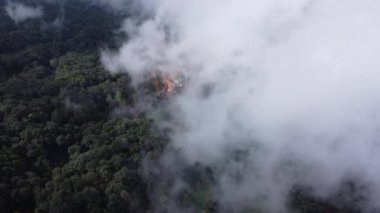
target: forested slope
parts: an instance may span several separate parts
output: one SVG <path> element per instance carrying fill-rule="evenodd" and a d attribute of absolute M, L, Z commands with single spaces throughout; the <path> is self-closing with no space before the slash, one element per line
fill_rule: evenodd
<path fill-rule="evenodd" d="M 100 49 L 105 48 L 115 48 L 126 36 L 117 31 L 127 14 L 118 14 L 100 6 L 79 0 L 53 1 L 25 1 L 29 5 L 43 5 L 45 12 L 43 18 L 27 20 L 16 24 L 4 11 L 0 9 L 0 212 L 152 212 L 157 208 L 163 212 L 174 212 L 170 205 L 178 206 L 198 212 L 218 212 L 218 203 L 212 199 L 212 188 L 215 183 L 213 170 L 201 164 L 188 165 L 172 171 L 166 169 L 144 172 L 147 158 L 157 160 L 166 144 L 166 140 L 162 133 L 152 130 L 153 122 L 135 104 L 141 92 L 132 88 L 127 74 L 111 74 L 105 70 L 100 61 Z M 339 208 L 325 201 L 319 201 L 307 196 L 300 190 L 295 190 L 288 205 L 302 212 L 350 212 L 352 208 Z M 190 186 L 172 196 L 169 189 L 172 183 L 170 178 L 179 175 Z M 256 209 L 247 209 L 247 212 L 261 212 Z M 6 1 L 0 1 L 0 8 L 4 7 Z M 147 83 L 147 92 L 151 89 Z M 157 162 L 152 167 L 159 166 Z"/>
<path fill-rule="evenodd" d="M 152 149 L 149 133 L 151 121 L 141 116 L 132 114 L 113 116 L 113 112 L 134 104 L 134 92 L 129 86 L 129 78 L 125 75 L 111 75 L 102 68 L 99 58 L 99 49 L 116 41 L 113 30 L 121 23 L 118 17 L 97 6 L 78 1 L 68 1 L 60 4 L 52 4 L 44 3 L 48 12 L 43 19 L 32 19 L 16 24 L 1 9 L 0 18 L 0 119 L 0 212 L 70 212 L 121 212 L 131 210 L 137 211 L 150 208 L 145 188 L 144 180 L 141 176 L 141 155 Z M 50 23 L 59 18 L 62 26 L 55 26 Z"/>

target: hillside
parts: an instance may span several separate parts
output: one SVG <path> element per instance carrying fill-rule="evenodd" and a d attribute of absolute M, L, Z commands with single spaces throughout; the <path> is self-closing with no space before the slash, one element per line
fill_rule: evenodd
<path fill-rule="evenodd" d="M 5 10 L 0 9 L 0 212 L 137 212 L 267 212 L 258 205 L 246 202 L 237 208 L 225 200 L 216 198 L 218 194 L 217 185 L 225 179 L 217 178 L 227 174 L 238 182 L 243 179 L 240 170 L 229 171 L 227 167 L 235 164 L 244 167 L 248 161 L 250 149 L 232 148 L 225 152 L 225 159 L 216 163 L 189 162 L 173 147 L 168 145 L 171 131 L 163 124 L 158 127 L 155 118 L 167 121 L 173 116 L 164 110 L 173 109 L 166 105 L 172 94 L 162 95 L 162 91 L 175 89 L 174 80 L 150 79 L 137 86 L 133 85 L 131 76 L 126 72 L 110 73 L 101 61 L 101 51 L 118 49 L 130 36 L 119 30 L 127 17 L 134 14 L 129 11 L 121 12 L 88 0 L 47 1 L 43 0 L 16 1 L 34 7 L 41 7 L 44 12 L 42 17 L 14 21 Z M 325 212 L 334 213 L 360 212 L 357 207 L 363 199 L 360 186 L 348 178 L 333 195 L 321 198 L 314 196 L 306 185 L 298 185 L 293 187 L 286 202 L 290 211 L 310 213 Z M 202 85 L 202 98 L 206 99 L 218 87 L 208 82 L 206 86 Z M 7 1 L 0 1 L 0 8 L 6 8 Z M 197 140 L 196 136 L 188 136 L 187 140 Z M 147 99 L 149 107 L 140 106 Z M 237 192 L 231 190 L 231 196 Z M 230 195 L 223 194 L 224 199 Z"/>

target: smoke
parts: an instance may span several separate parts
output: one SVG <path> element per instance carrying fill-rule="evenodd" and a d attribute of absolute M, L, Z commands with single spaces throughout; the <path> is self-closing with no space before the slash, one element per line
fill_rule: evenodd
<path fill-rule="evenodd" d="M 373 0 L 274 0 L 262 1 L 240 0 L 217 0 L 203 1 L 157 0 L 149 4 L 150 17 L 142 21 L 131 18 L 126 21 L 124 27 L 130 38 L 117 52 L 104 52 L 102 61 L 111 72 L 127 71 L 137 85 L 141 84 L 154 72 L 181 72 L 187 79 L 183 90 L 169 100 L 168 108 L 172 121 L 156 120 L 159 125 L 170 125 L 171 148 L 178 150 L 188 165 L 200 163 L 214 169 L 217 186 L 214 190 L 214 196 L 221 204 L 221 211 L 237 212 L 247 207 L 258 207 L 267 212 L 286 212 L 289 194 L 297 186 L 305 186 L 315 197 L 330 198 L 347 181 L 354 181 L 366 189 L 360 206 L 364 212 L 380 209 L 380 183 L 378 178 L 380 169 L 380 131 L 380 61 L 378 57 L 380 53 L 380 19 L 379 14 L 380 2 Z M 174 166 L 169 157 L 165 158 L 167 165 Z M 236 152 L 241 152 L 238 158 L 231 157 Z"/>
<path fill-rule="evenodd" d="M 4 8 L 7 13 L 12 20 L 17 23 L 23 22 L 24 21 L 28 19 L 37 18 L 38 18 L 42 17 L 43 13 L 41 7 L 33 7 L 27 6 L 21 3 L 8 1 Z"/>

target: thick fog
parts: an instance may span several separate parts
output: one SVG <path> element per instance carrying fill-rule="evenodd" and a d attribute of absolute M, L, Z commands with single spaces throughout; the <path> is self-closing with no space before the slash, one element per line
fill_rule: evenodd
<path fill-rule="evenodd" d="M 104 52 L 102 61 L 111 72 L 125 71 L 131 75 L 136 85 L 144 81 L 146 77 L 157 71 L 165 73 L 179 72 L 186 77 L 185 85 L 182 91 L 171 97 L 169 107 L 172 119 L 169 123 L 171 130 L 171 147 L 177 149 L 189 164 L 199 162 L 215 169 L 218 185 L 213 196 L 231 211 L 237 211 L 245 207 L 258 207 L 267 212 L 286 212 L 288 195 L 295 186 L 307 187 L 314 197 L 328 198 L 338 191 L 346 181 L 353 181 L 357 184 L 363 186 L 361 207 L 364 212 L 380 208 L 380 133 L 380 41 L 380 2 L 373 0 L 271 0 L 263 1 L 241 0 L 211 0 L 207 1 L 157 0 L 145 3 L 152 16 L 144 21 L 131 18 L 125 21 L 124 30 L 129 34 L 129 40 L 116 52 Z M 239 160 L 230 157 L 235 150 L 242 153 Z"/>

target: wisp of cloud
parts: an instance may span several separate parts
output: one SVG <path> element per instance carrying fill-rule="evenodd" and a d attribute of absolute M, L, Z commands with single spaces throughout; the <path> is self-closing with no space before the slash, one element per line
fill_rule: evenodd
<path fill-rule="evenodd" d="M 21 3 L 16 2 L 8 1 L 4 8 L 7 13 L 12 20 L 17 23 L 22 22 L 28 19 L 37 18 L 38 18 L 42 17 L 43 13 L 41 7 L 33 7 L 27 6 Z"/>

